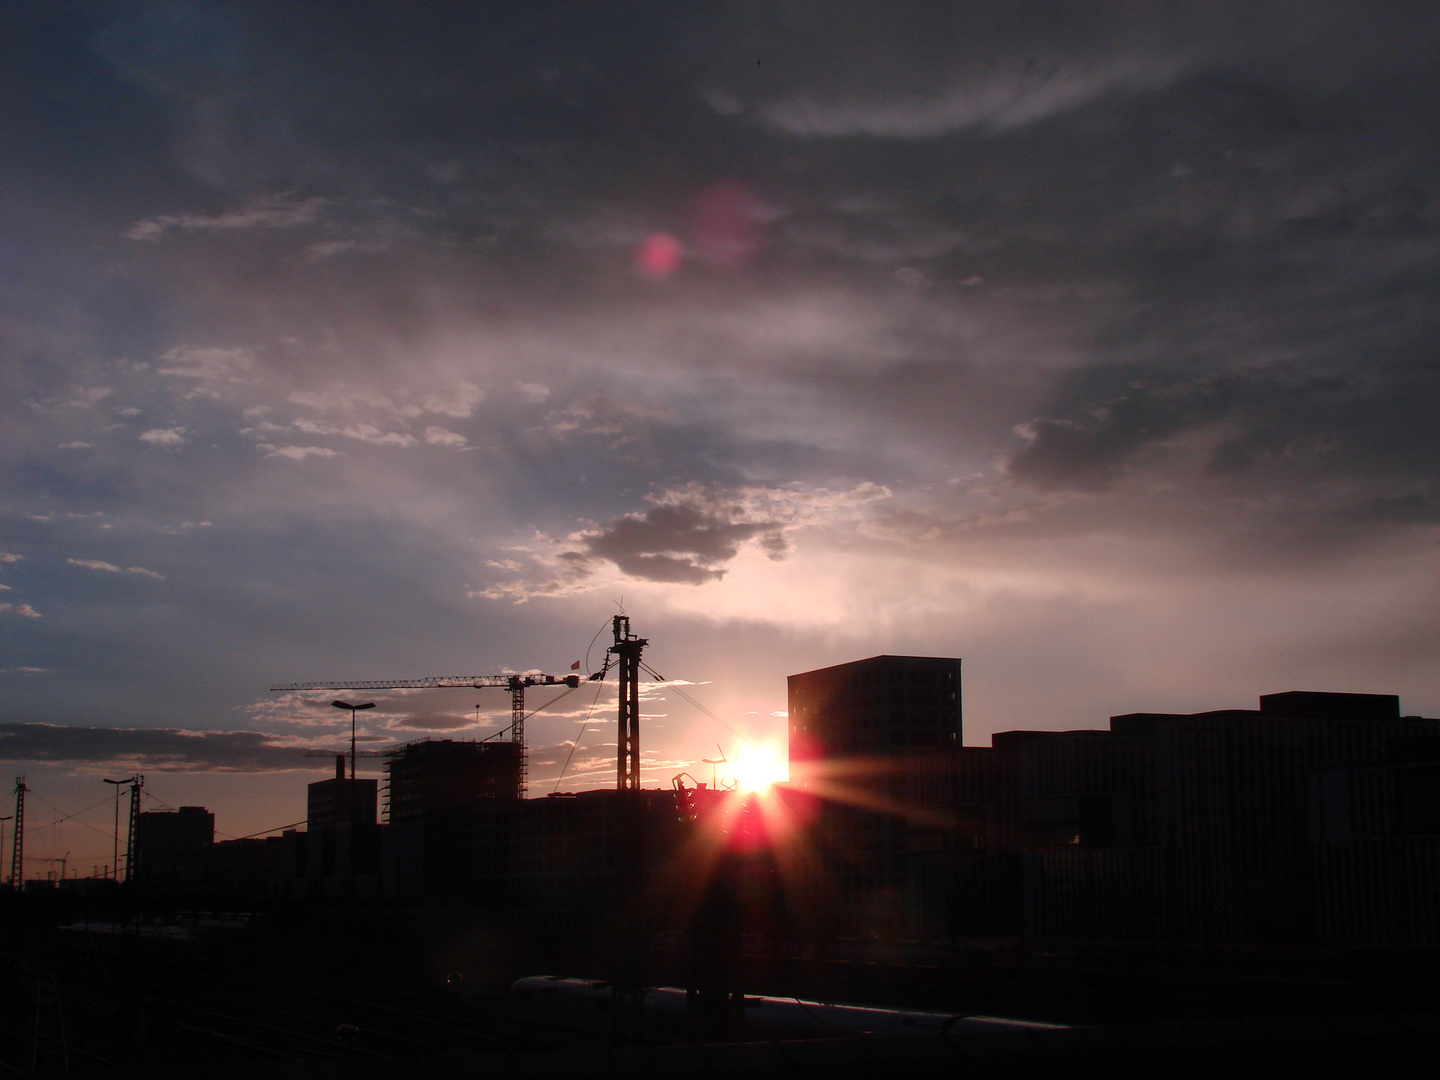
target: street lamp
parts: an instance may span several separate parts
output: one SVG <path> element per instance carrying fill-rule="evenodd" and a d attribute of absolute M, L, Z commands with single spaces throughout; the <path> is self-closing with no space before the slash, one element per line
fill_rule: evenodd
<path fill-rule="evenodd" d="M 105 778 L 103 782 L 115 786 L 115 812 L 113 854 L 112 869 L 114 880 L 118 881 L 118 834 L 120 787 L 126 784 L 134 784 L 135 776 L 129 778 L 117 780 Z"/>
<path fill-rule="evenodd" d="M 359 711 L 374 708 L 376 704 L 372 702 L 359 704 L 353 704 L 338 700 L 332 702 L 332 707 L 347 709 L 352 712 L 352 731 L 350 757 L 350 779 L 353 783 L 356 777 L 356 725 L 355 714 Z"/>

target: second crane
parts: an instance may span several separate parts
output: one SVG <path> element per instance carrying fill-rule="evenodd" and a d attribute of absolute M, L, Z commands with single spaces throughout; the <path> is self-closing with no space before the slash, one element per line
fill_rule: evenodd
<path fill-rule="evenodd" d="M 355 690 L 470 688 L 502 688 L 510 690 L 512 707 L 511 739 L 518 746 L 520 756 L 519 795 L 524 797 L 527 778 L 525 732 L 525 690 L 533 686 L 563 686 L 573 689 L 578 687 L 581 677 L 577 674 L 559 676 L 548 674 L 503 674 L 483 676 L 436 676 L 417 679 L 361 680 L 278 684 L 270 688 L 272 692 Z"/>

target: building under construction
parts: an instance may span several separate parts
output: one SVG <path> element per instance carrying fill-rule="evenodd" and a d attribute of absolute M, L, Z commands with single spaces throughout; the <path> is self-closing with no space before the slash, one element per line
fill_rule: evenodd
<path fill-rule="evenodd" d="M 391 835 L 386 860 L 392 880 L 410 879 L 424 893 L 460 893 L 468 888 L 476 841 L 474 822 L 477 811 L 488 806 L 518 807 L 522 799 L 522 744 L 498 741 L 424 740 L 404 744 L 386 754 L 384 803 Z"/>
<path fill-rule="evenodd" d="M 520 781 L 522 748 L 515 742 L 488 742 L 422 739 L 391 750 L 386 755 L 385 809 L 389 823 L 396 823 L 458 812 L 468 812 L 481 805 L 499 801 L 513 801 L 521 797 Z"/>

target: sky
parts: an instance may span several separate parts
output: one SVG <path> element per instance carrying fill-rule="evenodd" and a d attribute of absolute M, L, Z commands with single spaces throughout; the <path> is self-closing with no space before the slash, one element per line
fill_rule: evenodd
<path fill-rule="evenodd" d="M 346 744 L 350 719 L 323 694 L 271 694 L 276 682 L 598 670 L 617 612 L 650 641 L 641 738 L 647 787 L 752 743 L 784 748 L 785 675 L 882 653 L 963 657 L 966 743 L 1012 728 L 1102 727 L 1112 713 L 1252 707 L 1258 694 L 1295 689 L 1398 693 L 1404 713 L 1440 715 L 1440 460 L 1436 439 L 1440 256 L 1440 15 L 1431 4 L 1273 3 L 352 3 L 48 3 L 7 9 L 0 102 L 0 767 L 29 781 L 27 852 L 87 871 L 111 854 L 112 776 L 145 774 L 148 808 L 206 804 L 225 838 L 304 819 L 304 785 L 331 767 L 303 751 Z M 614 675 L 607 690 L 530 693 L 531 794 L 614 783 Z M 509 721 L 504 691 L 384 692 L 359 720 L 361 746 L 494 735 Z"/>

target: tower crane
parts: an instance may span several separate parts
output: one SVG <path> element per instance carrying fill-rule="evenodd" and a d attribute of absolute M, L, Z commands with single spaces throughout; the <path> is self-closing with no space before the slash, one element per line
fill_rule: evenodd
<path fill-rule="evenodd" d="M 280 684 L 269 687 L 272 692 L 352 690 L 427 689 L 452 688 L 501 688 L 510 690 L 512 710 L 511 739 L 520 749 L 519 795 L 524 796 L 527 777 L 524 725 L 525 715 L 525 690 L 532 686 L 563 686 L 573 689 L 579 687 L 580 675 L 574 674 L 561 676 L 533 673 L 477 676 L 438 676 L 415 679 L 361 680 Z"/>

